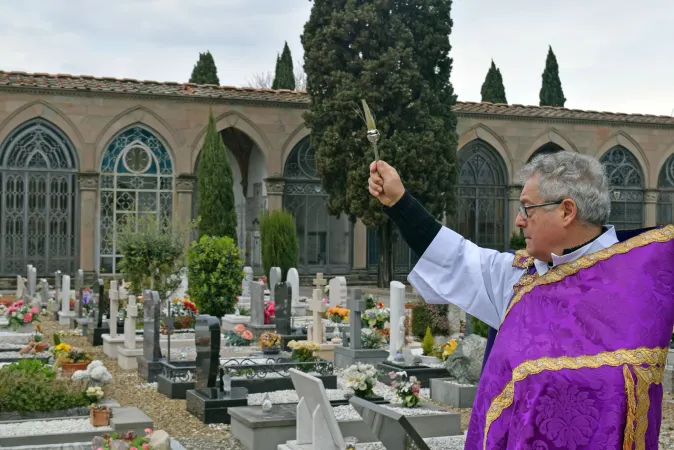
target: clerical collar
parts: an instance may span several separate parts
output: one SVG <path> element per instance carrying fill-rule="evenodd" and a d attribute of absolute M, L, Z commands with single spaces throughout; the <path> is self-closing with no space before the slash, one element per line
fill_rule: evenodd
<path fill-rule="evenodd" d="M 550 263 L 536 259 L 534 262 L 538 275 L 543 276 L 551 268 L 567 262 L 573 261 L 583 256 L 602 250 L 611 246 L 618 242 L 615 228 L 611 225 L 603 226 L 603 233 L 590 241 L 578 247 L 564 250 L 562 257 L 552 253 L 552 263 Z"/>

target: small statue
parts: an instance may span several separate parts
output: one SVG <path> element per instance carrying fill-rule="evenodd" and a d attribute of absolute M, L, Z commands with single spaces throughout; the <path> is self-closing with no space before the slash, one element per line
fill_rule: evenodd
<path fill-rule="evenodd" d="M 406 329 L 405 324 L 405 317 L 401 316 L 399 320 L 398 327 L 399 332 L 397 346 L 396 348 L 397 352 L 402 354 L 405 343 L 405 333 Z"/>

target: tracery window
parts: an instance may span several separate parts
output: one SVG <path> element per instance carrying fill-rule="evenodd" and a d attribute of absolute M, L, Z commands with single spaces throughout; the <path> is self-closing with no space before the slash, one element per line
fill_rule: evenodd
<path fill-rule="evenodd" d="M 174 185 L 173 168 L 170 156 L 164 144 L 148 128 L 138 125 L 127 129 L 114 138 L 104 152 L 101 165 L 100 198 L 100 273 L 115 274 L 121 257 L 115 243 L 115 235 L 118 228 L 130 217 L 138 219 L 144 216 L 153 215 L 164 221 L 170 220 L 172 216 L 173 192 Z"/>
<path fill-rule="evenodd" d="M 661 169 L 658 180 L 658 198 L 657 221 L 658 225 L 674 224 L 674 216 L 673 212 L 674 208 L 674 154 L 669 156 L 665 163 Z"/>
<path fill-rule="evenodd" d="M 317 272 L 334 273 L 346 272 L 350 269 L 352 248 L 351 242 L 352 226 L 345 214 L 338 218 L 327 213 L 327 196 L 323 190 L 317 173 L 314 148 L 310 146 L 310 137 L 305 137 L 292 150 L 285 164 L 284 171 L 285 185 L 283 207 L 295 216 L 300 249 L 300 271 L 304 273 L 313 273 Z"/>
<path fill-rule="evenodd" d="M 636 229 L 643 226 L 644 202 L 644 179 L 641 167 L 635 156 L 628 150 L 621 146 L 616 146 L 607 152 L 600 160 L 606 168 L 609 184 L 611 188 L 611 213 L 609 221 L 617 230 Z"/>
<path fill-rule="evenodd" d="M 78 225 L 77 153 L 69 139 L 54 124 L 39 118 L 28 121 L 12 131 L 0 148 L 0 256 L 0 275 L 26 274 L 26 265 L 31 264 L 36 267 L 39 276 L 45 276 L 58 270 L 72 274 L 76 269 L 79 254 Z"/>

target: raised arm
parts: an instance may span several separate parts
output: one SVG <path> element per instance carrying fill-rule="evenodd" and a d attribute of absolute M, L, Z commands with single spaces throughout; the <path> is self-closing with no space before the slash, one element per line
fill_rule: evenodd
<path fill-rule="evenodd" d="M 513 255 L 479 247 L 441 224 L 431 215 L 405 190 L 395 169 L 380 160 L 377 167 L 374 162 L 370 169 L 369 191 L 384 205 L 384 211 L 398 227 L 403 238 L 414 252 L 422 256 L 408 279 L 428 303 L 437 304 L 452 303 L 494 328 L 498 328 L 513 292 L 513 286 L 525 271 L 512 266 Z"/>

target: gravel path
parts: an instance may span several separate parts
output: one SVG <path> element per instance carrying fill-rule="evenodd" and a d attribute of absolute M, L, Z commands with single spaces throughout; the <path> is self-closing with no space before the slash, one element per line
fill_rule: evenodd
<path fill-rule="evenodd" d="M 101 431 L 101 433 L 112 431 L 112 427 L 102 427 L 96 428 L 91 425 L 88 417 L 84 419 L 50 420 L 38 421 L 22 422 L 7 424 L 0 424 L 0 437 L 27 436 L 49 434 L 62 434 L 78 432 Z"/>

